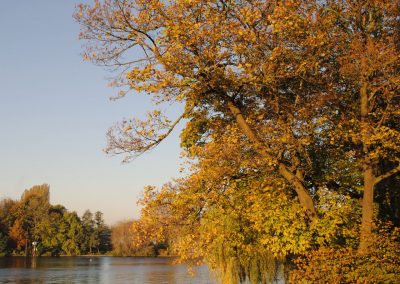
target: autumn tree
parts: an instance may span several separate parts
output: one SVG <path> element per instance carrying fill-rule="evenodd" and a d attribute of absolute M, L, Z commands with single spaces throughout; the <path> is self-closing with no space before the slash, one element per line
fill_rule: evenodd
<path fill-rule="evenodd" d="M 186 111 L 175 122 L 171 122 L 158 111 L 150 112 L 147 121 L 132 120 L 124 121 L 109 132 L 109 146 L 107 150 L 112 153 L 128 153 L 127 159 L 155 146 L 165 137 L 182 117 L 193 120 L 201 116 L 209 119 L 220 116 L 226 125 L 239 124 L 241 131 L 261 157 L 269 161 L 269 167 L 275 167 L 296 192 L 300 202 L 312 219 L 316 214 L 311 194 L 306 186 L 301 156 L 308 155 L 303 148 L 311 141 L 296 136 L 303 136 L 314 127 L 305 125 L 297 131 L 296 121 L 309 121 L 301 116 L 307 116 L 315 103 L 314 97 L 320 95 L 320 89 L 300 87 L 298 77 L 279 75 L 274 59 L 281 49 L 272 29 L 270 17 L 275 7 L 274 1 L 239 1 L 228 4 L 223 1 L 174 1 L 169 6 L 160 1 L 106 1 L 101 4 L 98 0 L 93 7 L 81 5 L 75 16 L 84 28 L 81 37 L 87 40 L 88 46 L 85 56 L 100 64 L 124 66 L 126 71 L 122 77 L 130 89 L 154 94 L 155 102 L 186 102 Z M 132 61 L 123 61 L 127 53 L 142 47 L 144 56 Z M 295 92 L 304 89 L 300 94 L 304 96 L 304 104 L 298 105 L 299 96 Z M 318 87 L 326 86 L 323 81 Z"/>
<path fill-rule="evenodd" d="M 374 206 L 374 188 L 384 180 L 399 173 L 400 167 L 398 158 L 400 137 L 399 132 L 399 48 L 398 44 L 399 32 L 399 1 L 328 1 L 319 5 L 314 4 L 314 8 L 309 11 L 305 10 L 300 0 L 294 8 L 285 8 L 281 15 L 293 20 L 279 23 L 281 35 L 300 47 L 308 47 L 308 52 L 304 54 L 303 63 L 307 71 L 301 77 L 311 81 L 314 75 L 308 72 L 331 76 L 326 82 L 329 86 L 322 95 L 326 101 L 323 119 L 327 121 L 324 126 L 330 130 L 324 138 L 330 140 L 337 152 L 346 155 L 337 159 L 343 164 L 346 160 L 353 160 L 353 172 L 360 172 L 362 179 L 358 187 L 362 190 L 362 217 L 359 253 L 367 252 L 369 248 L 369 241 L 372 237 Z M 319 27 L 305 33 L 303 26 L 293 24 L 296 18 L 314 14 L 316 17 L 312 19 Z M 335 178 L 336 185 L 340 185 L 339 181 L 343 175 L 340 171 Z M 338 116 L 336 120 L 329 118 L 327 111 L 332 112 L 331 116 Z M 356 189 L 357 182 L 349 186 Z"/>
<path fill-rule="evenodd" d="M 269 253 L 295 254 L 318 246 L 351 244 L 352 249 L 356 245 L 360 254 L 370 253 L 374 219 L 374 189 L 385 186 L 386 179 L 399 175 L 399 165 L 399 1 L 377 0 L 345 1 L 308 1 L 300 0 L 270 1 L 178 0 L 166 2 L 159 0 L 107 0 L 79 6 L 75 15 L 82 28 L 81 37 L 86 43 L 85 58 L 98 64 L 116 68 L 120 70 L 113 84 L 121 88 L 118 96 L 122 97 L 130 91 L 150 94 L 156 105 L 178 102 L 185 105 L 182 115 L 173 120 L 157 109 L 150 111 L 146 120 L 131 119 L 122 121 L 109 130 L 107 152 L 113 154 L 125 154 L 125 162 L 158 145 L 183 118 L 187 124 L 180 137 L 187 157 L 194 162 L 189 177 L 175 189 L 161 192 L 147 202 L 171 200 L 177 211 L 179 201 L 200 230 L 193 234 L 188 233 L 186 243 L 201 240 L 207 230 L 201 220 L 206 220 L 225 233 L 232 229 L 217 221 L 228 212 L 224 206 L 234 205 L 229 221 L 254 230 Z M 235 218 L 242 207 L 254 208 L 245 220 Z M 202 242 L 206 247 L 199 255 L 204 255 L 213 243 Z M 195 257 L 201 249 L 187 252 Z M 361 208 L 354 202 L 362 196 Z M 186 216 L 175 211 L 171 216 Z M 278 228 L 275 224 L 286 224 L 285 228 Z"/>
<path fill-rule="evenodd" d="M 9 198 L 5 198 L 0 201 L 0 232 L 3 245 L 3 247 L 5 243 L 5 246 L 1 251 L 0 253 L 7 254 L 13 249 L 12 241 L 9 236 L 10 230 L 14 223 L 16 218 L 15 212 L 17 205 L 17 201 L 13 200 Z"/>
<path fill-rule="evenodd" d="M 133 234 L 131 229 L 133 221 L 120 221 L 111 228 L 111 241 L 113 250 L 112 251 L 114 255 L 121 256 L 132 256 L 136 254 L 136 249 L 134 245 L 132 236 Z"/>
<path fill-rule="evenodd" d="M 28 234 L 23 225 L 22 221 L 19 219 L 17 219 L 10 229 L 9 234 L 11 240 L 15 243 L 16 249 L 20 251 L 24 249 L 28 242 Z"/>
<path fill-rule="evenodd" d="M 172 215 L 170 206 L 158 202 L 158 199 L 163 197 L 157 195 L 157 192 L 153 186 L 147 186 L 144 191 L 143 198 L 137 203 L 143 206 L 141 212 L 141 216 L 139 220 L 133 220 L 130 229 L 130 238 L 136 255 L 168 255 L 171 251 L 170 249 L 171 241 L 174 237 L 180 235 L 181 232 L 175 231 L 173 230 L 178 228 L 173 226 L 170 219 L 176 217 Z M 164 202 L 168 202 L 171 200 L 165 198 Z"/>
<path fill-rule="evenodd" d="M 47 216 L 50 205 L 50 198 L 49 185 L 45 184 L 42 185 L 34 186 L 28 190 L 25 190 L 21 197 L 19 204 L 19 213 L 23 221 L 25 227 L 32 241 L 39 241 L 40 237 L 40 228 L 41 224 Z"/>
<path fill-rule="evenodd" d="M 0 201 L 0 231 L 4 233 L 7 233 L 7 229 L 12 226 L 15 220 L 15 216 L 14 212 L 16 208 L 17 201 L 13 200 L 9 198 L 5 198 Z"/>
<path fill-rule="evenodd" d="M 49 185 L 45 184 L 41 185 L 38 185 L 24 191 L 19 201 L 15 203 L 12 215 L 15 221 L 10 228 L 10 238 L 15 242 L 17 250 L 21 250 L 24 246 L 30 246 L 31 241 L 41 241 L 41 230 L 43 223 L 46 219 L 50 205 L 49 200 Z"/>
<path fill-rule="evenodd" d="M 346 133 L 356 145 L 356 154 L 360 164 L 363 177 L 363 195 L 360 252 L 368 251 L 373 225 L 374 203 L 374 190 L 380 182 L 400 172 L 400 161 L 398 157 L 400 153 L 399 110 L 400 71 L 399 26 L 400 5 L 399 1 L 380 1 L 370 0 L 333 6 L 339 15 L 335 17 L 336 21 L 341 21 L 342 25 L 336 25 L 335 31 L 342 42 L 340 48 L 342 53 L 338 60 L 340 64 L 341 77 L 348 86 L 346 91 L 344 100 L 348 102 L 347 114 L 342 117 L 344 127 L 349 127 Z"/>

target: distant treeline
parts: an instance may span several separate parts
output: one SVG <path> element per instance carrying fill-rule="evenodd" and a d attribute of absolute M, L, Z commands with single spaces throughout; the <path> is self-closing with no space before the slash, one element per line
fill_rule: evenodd
<path fill-rule="evenodd" d="M 97 254 L 109 252 L 111 249 L 111 229 L 105 224 L 102 212 L 98 211 L 93 214 L 87 209 L 80 218 L 75 211 L 69 211 L 62 205 L 51 205 L 49 200 L 50 194 L 48 184 L 34 186 L 23 193 L 20 200 L 4 199 L 0 200 L 0 255 L 68 255 Z"/>

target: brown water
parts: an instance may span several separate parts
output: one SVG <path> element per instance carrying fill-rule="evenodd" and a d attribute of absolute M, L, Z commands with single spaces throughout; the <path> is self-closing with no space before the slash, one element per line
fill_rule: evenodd
<path fill-rule="evenodd" d="M 13 257 L 4 257 L 0 259 L 0 283 L 127 283 L 150 284 L 160 283 L 195 284 L 215 284 L 216 282 L 210 275 L 209 271 L 206 266 L 202 266 L 195 269 L 197 275 L 189 276 L 186 265 L 177 265 L 173 264 L 173 259 L 169 258 L 113 257 L 41 257 L 37 258 Z"/>

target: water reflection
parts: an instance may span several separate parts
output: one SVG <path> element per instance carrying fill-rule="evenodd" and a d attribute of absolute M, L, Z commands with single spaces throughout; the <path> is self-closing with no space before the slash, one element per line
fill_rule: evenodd
<path fill-rule="evenodd" d="M 187 267 L 184 265 L 174 265 L 173 260 L 169 258 L 111 257 L 61 257 L 57 258 L 49 257 L 32 258 L 18 257 L 0 258 L 0 283 L 139 283 L 137 284 L 171 283 L 212 284 L 216 283 L 212 278 L 206 266 L 198 267 L 194 278 L 187 274 Z"/>

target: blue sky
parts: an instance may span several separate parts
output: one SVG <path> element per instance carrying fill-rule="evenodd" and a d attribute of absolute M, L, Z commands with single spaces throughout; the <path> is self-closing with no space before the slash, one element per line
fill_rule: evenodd
<path fill-rule="evenodd" d="M 80 54 L 82 42 L 78 40 L 79 26 L 72 18 L 75 5 L 82 1 L 28 0 L 2 1 L 0 10 L 0 198 L 10 197 L 17 200 L 24 190 L 36 184 L 48 183 L 51 187 L 51 203 L 61 204 L 81 215 L 86 209 L 103 211 L 106 223 L 111 224 L 119 220 L 137 217 L 139 212 L 136 202 L 144 186 L 149 184 L 159 186 L 177 176 L 179 167 L 179 131 L 174 131 L 172 136 L 151 152 L 143 155 L 130 164 L 121 165 L 122 157 L 108 157 L 102 151 L 105 145 L 105 133 L 110 126 L 123 118 L 143 116 L 150 105 L 147 96 L 134 95 L 115 101 L 109 101 L 110 97 L 116 94 L 118 90 L 107 87 L 107 80 L 112 74 L 99 67 L 83 61 Z"/>

